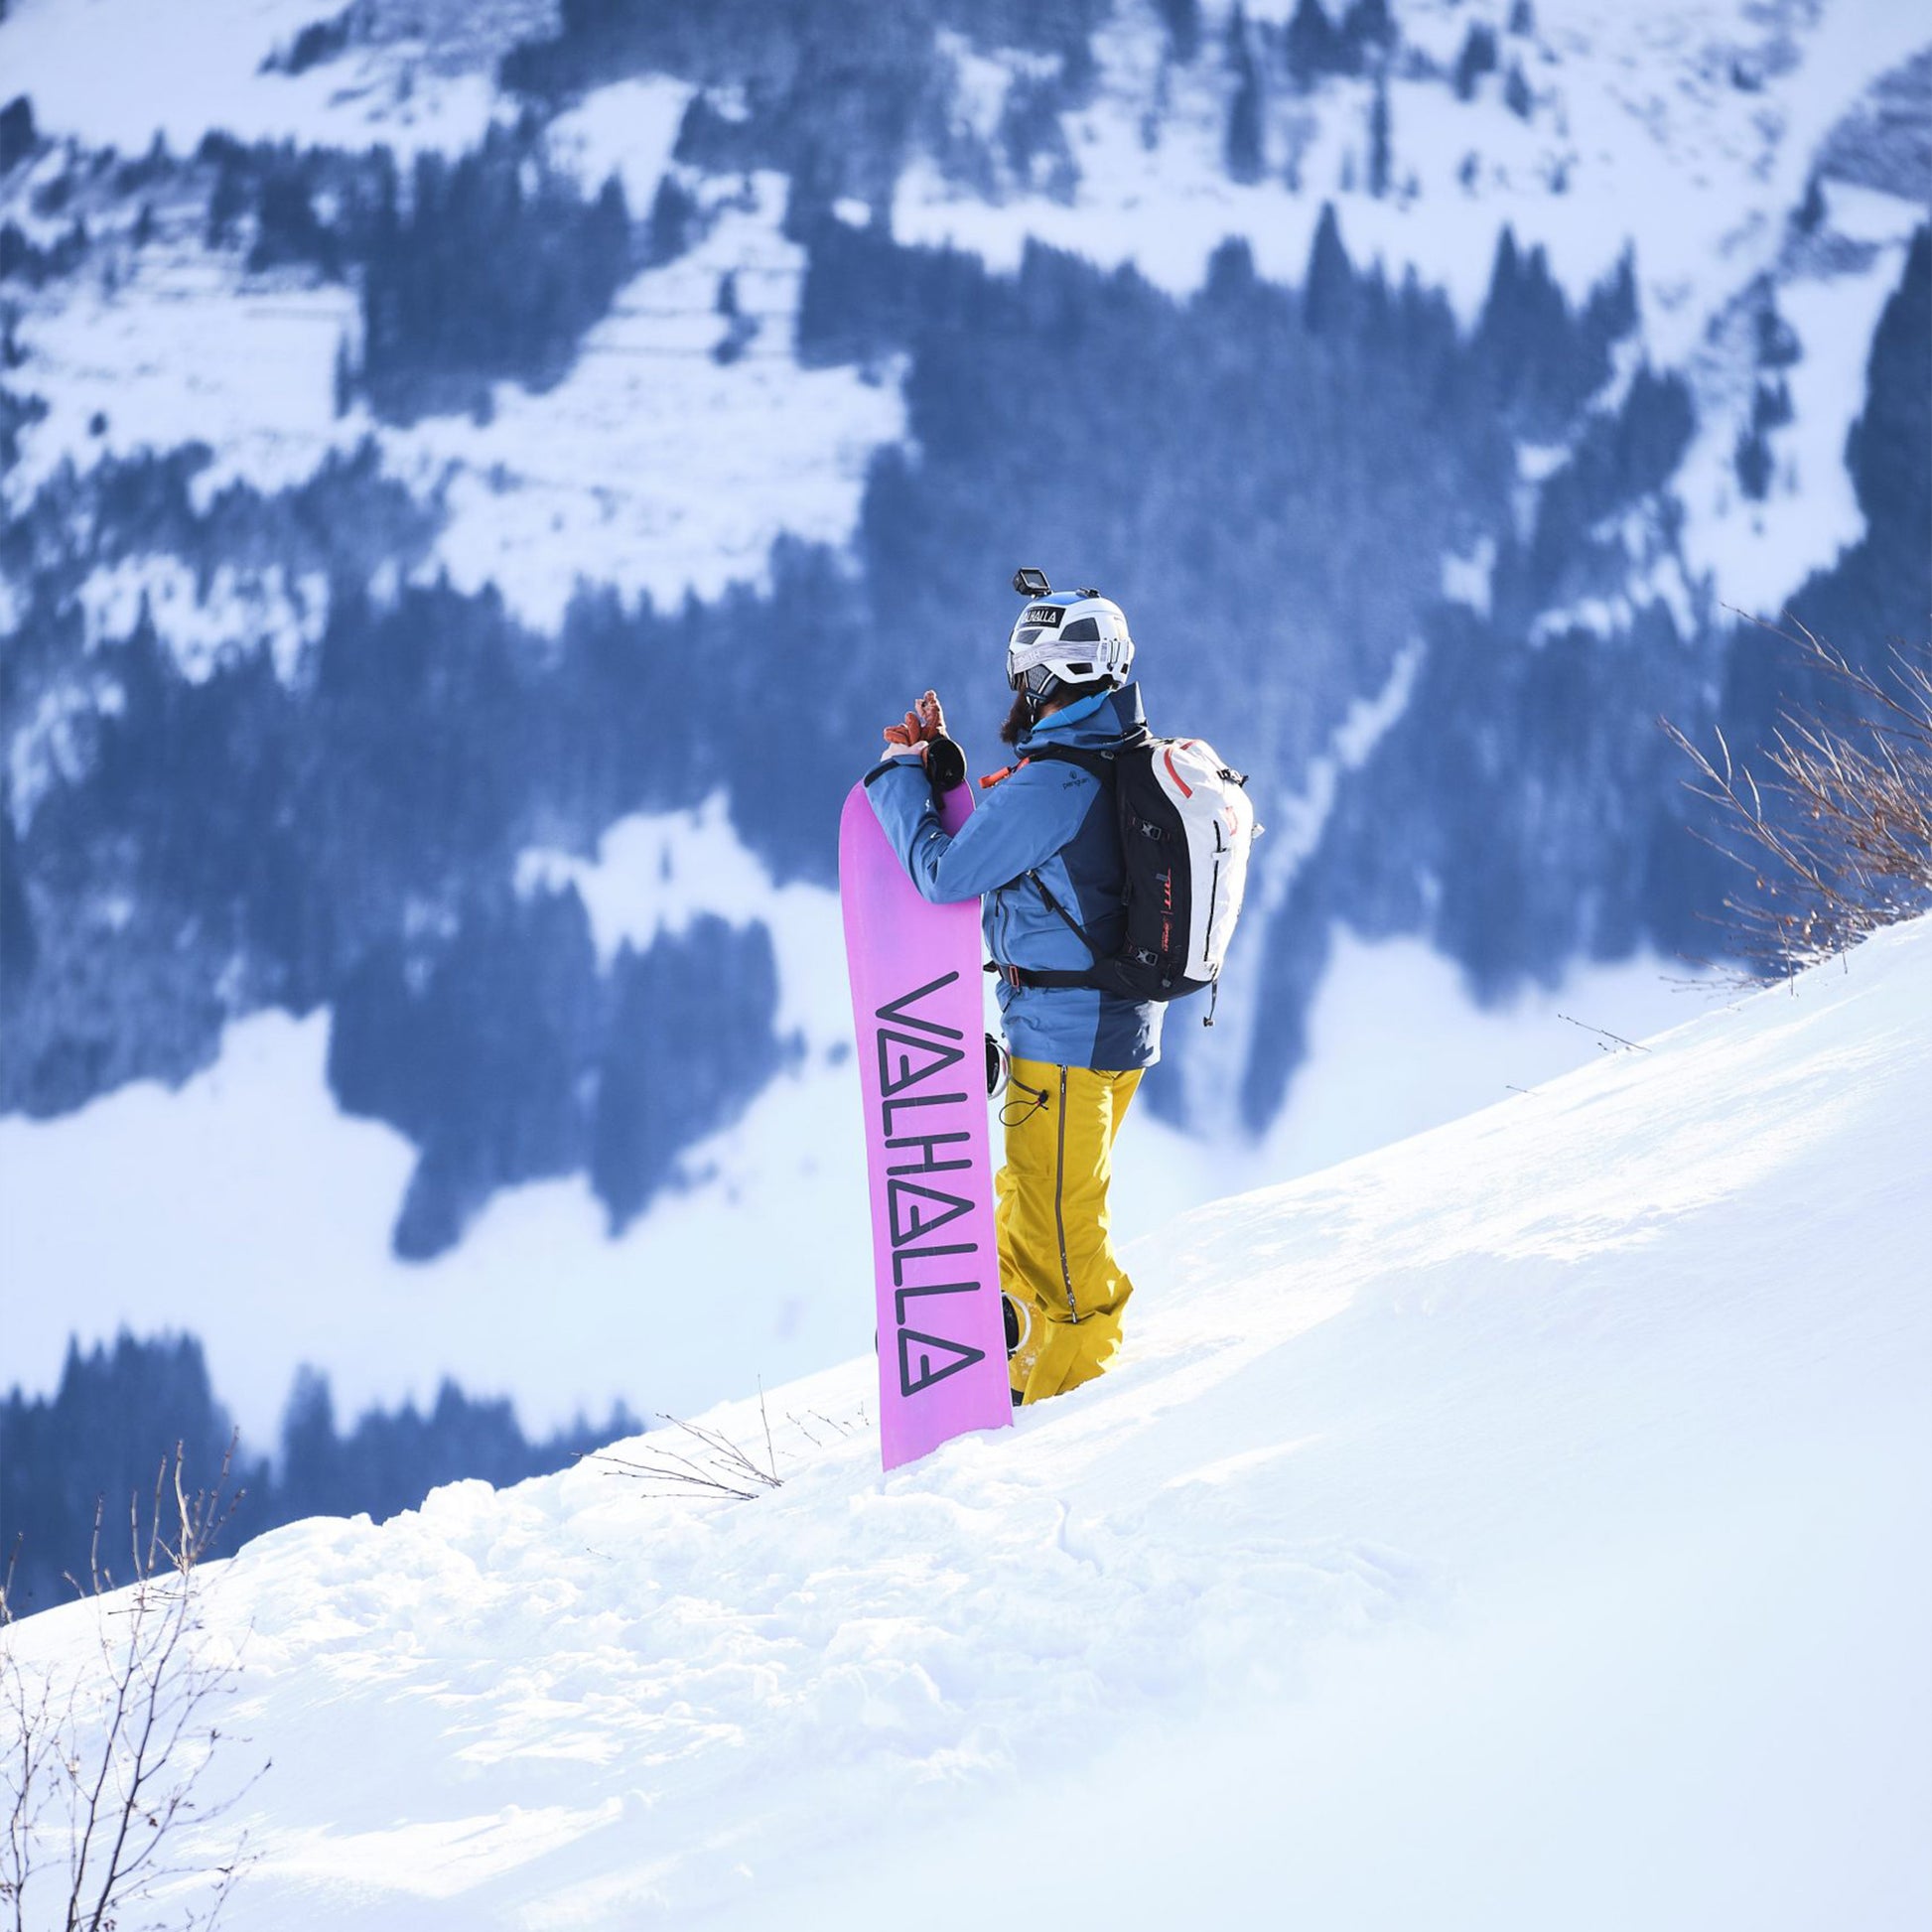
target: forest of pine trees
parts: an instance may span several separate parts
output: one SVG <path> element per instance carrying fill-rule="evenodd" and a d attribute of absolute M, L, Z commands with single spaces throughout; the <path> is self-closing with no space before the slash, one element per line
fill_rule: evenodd
<path fill-rule="evenodd" d="M 615 176 L 593 194 L 549 165 L 535 124 L 492 127 L 481 145 L 452 161 L 432 152 L 418 157 L 405 184 L 386 148 L 358 155 L 209 134 L 195 159 L 209 176 L 205 237 L 209 248 L 245 246 L 244 263 L 254 273 L 301 263 L 332 279 L 354 279 L 362 309 L 361 354 L 339 375 L 339 407 L 362 392 L 378 415 L 394 420 L 486 407 L 489 383 L 508 378 L 537 391 L 559 379 L 572 363 L 584 332 L 607 313 L 617 290 L 637 265 L 630 211 Z"/>
<path fill-rule="evenodd" d="M 1487 703 L 1486 741 L 1515 748 L 1479 784 L 1445 769 L 1440 794 L 1414 788 L 1443 746 L 1411 748 L 1416 822 L 1363 840 L 1309 876 L 1297 919 L 1422 917 L 1394 884 L 1426 851 L 1443 884 L 1434 936 L 1490 989 L 1585 950 L 1681 941 L 1708 881 L 1665 848 L 1683 827 L 1570 810 L 1597 781 L 1572 760 L 1532 774 L 1555 687 L 1500 688 L 1509 675 L 1549 678 L 1568 653 L 1516 663 L 1543 612 L 1616 591 L 1626 564 L 1606 530 L 1665 483 L 1695 425 L 1683 382 L 1638 368 L 1612 409 L 1589 410 L 1636 316 L 1628 261 L 1581 305 L 1566 299 L 1541 252 L 1502 237 L 1477 325 L 1461 332 L 1440 296 L 1353 265 L 1326 211 L 1300 290 L 1261 281 L 1243 245 L 1227 245 L 1190 301 L 1038 247 L 1012 276 L 831 219 L 810 223 L 797 343 L 808 363 L 907 356 L 904 396 L 918 463 L 885 449 L 866 494 L 853 571 L 824 549 L 780 542 L 767 588 L 665 611 L 587 590 L 553 641 L 526 636 L 493 595 L 423 583 L 379 607 L 364 590 L 382 558 L 413 570 L 432 525 L 372 458 L 334 464 L 280 498 L 233 488 L 197 507 L 193 456 L 105 465 L 90 485 L 97 557 L 159 547 L 193 560 L 259 552 L 330 578 L 331 619 L 292 685 L 254 653 L 190 684 L 148 628 L 89 660 L 117 683 L 119 710 L 88 719 L 83 775 L 41 798 L 12 855 L 27 887 L 0 969 L 11 1027 L 0 1104 L 54 1114 L 135 1076 L 181 1078 L 213 1058 L 226 1018 L 262 1005 L 334 1013 L 330 1080 L 340 1104 L 406 1133 L 420 1157 L 393 1238 L 405 1257 L 442 1253 L 499 1187 L 584 1172 L 620 1228 L 675 1180 L 682 1150 L 730 1123 L 793 1050 L 776 1033 L 776 965 L 764 927 L 708 922 L 600 963 L 575 893 L 516 890 L 517 855 L 534 843 L 586 851 L 615 819 L 727 791 L 735 827 L 778 877 L 830 882 L 837 803 L 852 776 L 852 724 L 900 673 L 900 638 L 921 636 L 969 734 L 988 736 L 1001 704 L 985 638 L 1003 635 L 1006 608 L 986 558 L 1059 554 L 1133 591 L 1156 721 L 1181 718 L 1284 785 L 1426 625 L 1443 718 Z M 1677 688 L 1687 642 L 1648 621 L 1606 663 L 1638 744 L 1659 709 L 1696 723 L 1708 700 Z M 1281 985 L 1254 1048 L 1250 1118 L 1265 1125 L 1293 1068 L 1304 979 Z M 20 583 L 61 553 L 71 505 L 55 487 L 0 542 Z M 765 704 L 777 633 L 784 636 L 784 757 L 735 756 L 732 719 Z M 43 576 L 17 674 L 74 648 L 69 589 Z M 1440 618 L 1442 556 L 1494 551 L 1486 615 Z M 1524 529 L 1515 514 L 1517 441 L 1571 446 Z M 1775 440 L 1780 325 L 1765 323 L 1764 434 Z M 1619 912 L 1580 925 L 1535 884 L 1547 874 L 1564 894 Z M 1307 943 L 1285 925 L 1258 943 L 1292 966 Z M 1554 865 L 1546 815 L 1561 811 L 1577 844 Z M 1639 762 L 1628 783 L 1676 796 L 1668 773 Z M 1199 613 L 1220 608 L 1242 621 L 1201 639 Z M 110 927 L 88 910 L 107 897 L 134 909 Z M 1066 461 L 1038 458 L 1066 425 Z"/>
<path fill-rule="evenodd" d="M 187 1334 L 138 1339 L 124 1332 L 112 1344 L 70 1345 L 54 1395 L 28 1398 L 16 1387 L 0 1403 L 0 1579 L 13 1563 L 10 1604 L 19 1615 L 67 1600 L 69 1575 L 85 1586 L 96 1506 L 101 1513 L 100 1561 L 116 1577 L 126 1576 L 129 1498 L 151 1499 L 158 1469 L 180 1444 L 188 1490 L 214 1485 L 233 1442 L 232 1424 L 212 1388 L 201 1343 Z M 418 1505 L 434 1486 L 476 1477 L 501 1486 L 568 1466 L 577 1457 L 643 1427 L 621 1404 L 601 1426 L 581 1421 L 543 1440 L 526 1440 L 509 1401 L 471 1398 L 446 1379 L 428 1410 L 371 1408 L 347 1428 L 339 1427 L 328 1378 L 306 1368 L 299 1373 L 284 1413 L 277 1451 L 266 1455 L 244 1442 L 235 1449 L 227 1488 L 240 1497 L 217 1554 L 227 1555 L 266 1530 L 309 1516 L 366 1513 L 378 1521 Z"/>
<path fill-rule="evenodd" d="M 1476 326 L 1460 329 L 1441 294 L 1353 263 L 1325 207 L 1300 287 L 1267 283 L 1233 242 L 1188 299 L 1036 245 L 1011 275 L 831 216 L 834 195 L 891 180 L 914 137 L 898 77 L 930 74 L 937 33 L 1033 38 L 1065 58 L 1027 84 L 1080 99 L 1091 0 L 975 11 L 925 0 L 859 34 L 860 0 L 803 10 L 772 0 L 565 0 L 556 31 L 505 64 L 527 110 L 461 158 L 392 159 L 226 138 L 87 166 L 135 195 L 171 182 L 207 192 L 207 240 L 258 274 L 313 273 L 354 283 L 364 326 L 338 367 L 339 395 L 393 419 L 484 407 L 493 381 L 554 381 L 632 266 L 674 257 L 703 229 L 700 202 L 673 171 L 636 226 L 616 183 L 588 190 L 547 166 L 541 112 L 583 78 L 636 66 L 745 83 L 743 115 L 694 99 L 679 140 L 685 160 L 789 170 L 788 230 L 807 252 L 796 336 L 806 365 L 902 363 L 908 441 L 877 454 L 850 556 L 781 539 L 759 586 L 665 610 L 586 588 L 552 639 L 527 634 L 491 590 L 464 593 L 426 571 L 437 512 L 386 476 L 373 446 L 279 493 L 198 487 L 211 454 L 192 448 L 60 475 L 0 530 L 0 564 L 22 609 L 8 667 L 23 692 L 78 675 L 101 701 L 76 712 L 66 761 L 28 812 L 0 812 L 0 984 L 10 1021 L 0 1108 L 53 1116 L 139 1076 L 178 1081 L 210 1062 L 229 1019 L 266 1006 L 335 1016 L 329 1077 L 339 1103 L 406 1133 L 420 1156 L 393 1240 L 412 1259 L 446 1251 L 497 1188 L 583 1172 L 620 1228 L 677 1180 L 683 1151 L 729 1122 L 795 1049 L 777 1034 L 776 962 L 762 924 L 711 921 L 600 961 L 575 893 L 518 890 L 517 857 L 534 844 L 588 854 L 613 820 L 727 793 L 735 829 L 778 878 L 832 882 L 832 826 L 863 718 L 919 637 L 969 733 L 988 734 L 1002 696 L 987 653 L 1006 625 L 999 558 L 1057 555 L 1132 593 L 1156 715 L 1212 735 L 1287 793 L 1347 710 L 1424 641 L 1426 697 L 1458 725 L 1350 782 L 1414 795 L 1414 770 L 1441 772 L 1416 821 L 1349 844 L 1346 804 L 1293 910 L 1314 929 L 1347 912 L 1427 929 L 1489 991 L 1585 950 L 1680 938 L 1707 883 L 1662 850 L 1681 825 L 1582 810 L 1599 779 L 1572 759 L 1535 772 L 1553 718 L 1591 731 L 1582 693 L 1695 725 L 1714 702 L 1759 717 L 1762 678 L 1725 662 L 1719 625 L 1648 611 L 1614 643 L 1549 649 L 1567 610 L 1615 596 L 1631 576 L 1617 531 L 1634 516 L 1673 542 L 1666 486 L 1696 427 L 1689 389 L 1620 355 L 1638 320 L 1629 260 L 1581 303 L 1505 231 Z M 242 556 L 328 581 L 330 619 L 289 682 L 246 650 L 191 682 L 148 621 L 94 652 L 82 650 L 77 592 L 91 570 L 156 553 L 206 573 Z M 1383 0 L 1301 0 L 1283 25 L 1162 0 L 1172 57 L 1229 69 L 1228 169 L 1264 171 L 1267 92 L 1364 75 L 1366 186 L 1395 192 L 1386 75 L 1396 26 Z M 1872 354 L 1873 401 L 1852 445 L 1871 536 L 1808 593 L 1865 635 L 1911 600 L 1910 467 L 1883 426 L 1924 417 L 1907 384 L 1924 244 Z M 1766 286 L 1752 316 L 1755 401 L 1732 454 L 1746 499 L 1776 476 L 1798 343 Z M 1278 923 L 1248 1117 L 1265 1126 L 1293 1068 L 1311 941 Z M 1471 27 L 1449 85 L 1492 88 L 1533 19 L 1519 4 L 1503 33 Z M 785 695 L 782 755 L 746 759 L 733 721 L 778 681 Z M 1490 557 L 1482 611 L 1443 610 L 1443 558 Z M 1063 160 L 1031 110 L 1001 139 L 1048 187 Z M 3 229 L 0 274 L 59 273 L 58 250 Z M 1467 708 L 1482 714 L 1473 775 L 1447 755 Z M 35 151 L 31 108 L 0 110 L 0 144 Z M 1555 462 L 1521 515 L 1520 444 Z M 31 406 L 0 389 L 0 466 Z M 1546 900 L 1545 874 L 1596 910 L 1570 918 Z M 1633 751 L 1629 785 L 1670 788 Z M 1402 880 L 1440 874 L 1430 906 Z"/>
<path fill-rule="evenodd" d="M 569 368 L 585 329 L 602 317 L 632 268 L 629 213 L 615 176 L 586 204 L 574 182 L 532 164 L 523 144 L 509 131 L 492 129 L 482 147 L 452 163 L 428 153 L 416 161 L 406 212 L 400 212 L 393 180 L 385 177 L 368 235 L 362 276 L 363 345 L 358 377 L 378 413 L 399 419 L 473 405 L 493 378 L 512 377 L 530 390 L 549 387 Z"/>

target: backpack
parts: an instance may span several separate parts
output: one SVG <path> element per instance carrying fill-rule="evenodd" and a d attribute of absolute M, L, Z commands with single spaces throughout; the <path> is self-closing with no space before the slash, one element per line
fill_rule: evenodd
<path fill-rule="evenodd" d="M 1030 753 L 1032 759 L 1056 759 L 1081 765 L 1113 789 L 1123 856 L 1125 930 L 1119 950 L 1104 958 L 1083 929 L 1054 897 L 1035 871 L 1027 875 L 1049 907 L 1072 929 L 1095 959 L 1085 972 L 1026 972 L 1023 984 L 1094 986 L 1136 1001 L 1171 1001 L 1204 989 L 1214 989 L 1241 909 L 1252 843 L 1260 831 L 1243 774 L 1232 770 L 1202 740 L 1155 738 L 1144 733 L 1114 752 L 1055 745 Z"/>

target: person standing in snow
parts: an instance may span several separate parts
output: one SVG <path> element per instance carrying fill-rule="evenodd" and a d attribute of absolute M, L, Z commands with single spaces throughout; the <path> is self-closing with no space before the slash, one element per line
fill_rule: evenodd
<path fill-rule="evenodd" d="M 1108 1197 L 1113 1145 L 1145 1069 L 1158 1058 L 1164 1007 L 1077 983 L 1119 945 L 1123 929 L 1123 861 L 1105 756 L 1147 734 L 1138 685 L 1127 681 L 1135 650 L 1120 607 L 1091 590 L 1037 596 L 1024 611 L 1008 642 L 1007 674 L 1015 702 L 1000 736 L 1019 756 L 1010 768 L 983 780 L 981 805 L 952 837 L 941 829 L 925 761 L 944 725 L 941 703 L 932 690 L 886 733 L 886 756 L 866 778 L 868 797 L 889 841 L 921 897 L 934 903 L 979 899 L 1010 1051 L 1004 1166 L 996 1177 L 996 1212 L 1013 1400 L 1031 1404 L 1064 1392 L 1102 1373 L 1119 1345 L 1131 1284 L 1110 1242 Z"/>

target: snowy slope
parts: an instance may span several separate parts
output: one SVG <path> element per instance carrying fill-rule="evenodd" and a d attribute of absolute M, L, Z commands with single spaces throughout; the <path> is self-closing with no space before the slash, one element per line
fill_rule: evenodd
<path fill-rule="evenodd" d="M 193 150 L 210 129 L 222 128 L 243 138 L 287 139 L 351 147 L 384 144 L 406 155 L 420 148 L 461 148 L 481 138 L 495 109 L 492 69 L 496 57 L 550 13 L 540 0 L 432 0 L 407 10 L 416 31 L 294 75 L 272 64 L 304 29 L 329 14 L 313 0 L 212 0 L 152 4 L 152 0 L 14 0 L 5 26 L 6 91 L 31 95 L 40 124 L 92 145 L 140 153 L 158 133 L 178 150 Z"/>
<path fill-rule="evenodd" d="M 1505 33 L 1511 7 L 1409 0 L 1391 8 L 1402 40 L 1389 83 L 1391 175 L 1386 194 L 1371 193 L 1368 160 L 1371 78 L 1327 74 L 1306 93 L 1269 74 L 1258 182 L 1228 180 L 1224 146 L 1232 79 L 1216 58 L 1234 7 L 1207 6 L 1209 57 L 1175 69 L 1158 8 L 1128 4 L 1094 46 L 1100 73 L 1094 103 L 1064 117 L 1078 180 L 1069 193 L 1013 191 L 998 203 L 932 168 L 907 171 L 893 207 L 895 230 L 906 239 L 944 239 L 1011 266 L 1030 235 L 1109 263 L 1128 261 L 1175 292 L 1198 287 L 1212 251 L 1229 235 L 1248 239 L 1264 274 L 1292 283 L 1304 272 L 1322 201 L 1334 200 L 1350 253 L 1383 259 L 1395 281 L 1409 266 L 1472 318 L 1484 298 L 1496 232 L 1508 221 L 1524 244 L 1544 244 L 1560 277 L 1580 296 L 1634 245 L 1655 333 L 1654 351 L 1675 362 L 1692 348 L 1716 299 L 1775 262 L 1784 214 L 1800 200 L 1820 142 L 1870 81 L 1925 44 L 1924 20 L 1903 0 L 1838 0 L 1831 6 L 1705 0 L 1675 7 L 1604 0 L 1543 0 L 1527 33 Z M 992 127 L 1029 57 L 978 58 L 960 51 L 948 103 L 963 133 Z M 1497 33 L 1500 65 L 1460 100 L 1447 81 L 1472 23 Z M 1508 112 L 1501 98 L 1511 65 L 1529 81 L 1529 111 Z M 1251 26 L 1292 17 L 1296 0 L 1244 6 Z"/>
<path fill-rule="evenodd" d="M 511 382 L 496 383 L 489 422 L 435 416 L 409 428 L 384 428 L 361 405 L 338 412 L 332 395 L 336 355 L 359 331 L 354 294 L 344 287 L 288 287 L 288 276 L 246 276 L 178 236 L 119 260 L 110 286 L 62 287 L 19 303 L 17 326 L 46 414 L 22 437 L 22 461 L 0 482 L 0 506 L 21 511 L 66 464 L 85 473 L 101 460 L 207 441 L 218 455 L 195 483 L 201 503 L 236 480 L 267 491 L 301 483 L 330 459 L 372 441 L 390 473 L 437 512 L 441 529 L 424 581 L 443 571 L 465 591 L 494 583 L 520 619 L 554 632 L 579 582 L 606 583 L 673 605 L 688 591 L 707 598 L 762 576 L 770 546 L 782 534 L 842 544 L 856 520 L 866 464 L 875 448 L 902 434 L 902 410 L 892 373 L 800 369 L 790 345 L 804 252 L 780 234 L 784 180 L 763 175 L 723 197 L 706 240 L 678 259 L 631 277 L 609 317 L 590 331 L 570 378 L 540 397 Z M 253 639 L 263 628 L 215 589 L 178 602 L 167 580 L 181 565 L 162 557 L 148 573 L 102 567 L 83 588 L 91 641 L 132 631 L 142 590 L 149 592 L 161 632 L 191 667 L 206 658 L 198 632 Z M 758 331 L 749 351 L 724 364 L 710 354 L 731 329 L 714 304 L 724 274 L 745 278 Z M 559 144 L 573 160 L 583 151 L 574 129 Z"/>
<path fill-rule="evenodd" d="M 1044 1924 L 1905 1929 L 1932 1912 L 1932 1688 L 1928 1427 L 1932 921 L 1880 935 L 1848 959 L 1460 1123 L 1305 1180 L 1201 1209 L 1132 1251 L 1140 1293 L 1128 1355 L 1104 1382 L 883 1479 L 866 1424 L 868 1359 L 770 1395 L 781 1488 L 740 1505 L 666 1501 L 596 1465 L 500 1494 L 463 1483 L 387 1526 L 316 1520 L 272 1535 L 215 1575 L 217 1636 L 246 1640 L 234 1726 L 276 1762 L 242 1807 L 263 1858 L 233 1902 L 237 1927 L 872 1926 Z M 34 1618 L 21 1634 L 30 1661 L 77 1665 L 88 1641 L 85 1607 Z M 759 1404 L 741 1400 L 710 1421 L 762 1453 Z"/>
<path fill-rule="evenodd" d="M 445 1374 L 474 1390 L 511 1394 L 527 1426 L 549 1428 L 621 1399 L 642 1410 L 703 1408 L 738 1391 L 749 1371 L 771 1383 L 825 1367 L 868 1344 L 867 1200 L 835 899 L 808 886 L 772 891 L 709 808 L 617 826 L 596 869 L 543 852 L 526 855 L 529 878 L 573 877 L 584 890 L 600 947 L 677 927 L 693 908 L 771 918 L 783 968 L 780 1027 L 804 1040 L 803 1058 L 759 1095 L 742 1122 L 688 1152 L 681 1185 L 617 1239 L 584 1177 L 531 1182 L 498 1195 L 458 1249 L 427 1264 L 397 1260 L 387 1239 L 417 1156 L 386 1124 L 344 1116 L 325 1080 L 329 1020 L 266 1013 L 230 1026 L 218 1064 L 174 1091 L 141 1081 L 52 1123 L 0 1118 L 0 1278 L 61 1281 L 61 1295 L 19 1299 L 0 1331 L 0 1380 L 52 1389 L 69 1340 L 182 1327 L 204 1338 L 215 1386 L 255 1448 L 271 1446 L 298 1366 L 325 1367 L 345 1412 L 431 1399 Z M 1311 1020 L 1311 1053 L 1291 1107 L 1261 1145 L 1194 1140 L 1143 1112 L 1117 1151 L 1116 1225 L 1130 1239 L 1233 1188 L 1302 1173 L 1443 1121 L 1601 1056 L 1599 1026 L 1628 1037 L 1674 1023 L 1720 995 L 1652 959 L 1575 970 L 1497 1011 L 1476 1008 L 1450 965 L 1415 939 L 1369 944 L 1343 934 Z M 1210 1076 L 1235 1063 L 1226 1024 L 1203 1035 L 1195 1070 Z"/>

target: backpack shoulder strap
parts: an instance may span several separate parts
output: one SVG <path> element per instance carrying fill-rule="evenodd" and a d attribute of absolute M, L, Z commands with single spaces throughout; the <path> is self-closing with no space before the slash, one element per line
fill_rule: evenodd
<path fill-rule="evenodd" d="M 1113 778 L 1115 771 L 1114 755 L 1086 748 L 1069 746 L 1047 746 L 1030 753 L 1028 761 L 1059 761 L 1076 765 L 1103 782 Z"/>
<path fill-rule="evenodd" d="M 1056 760 L 1075 764 L 1103 781 L 1112 781 L 1117 774 L 1119 758 L 1124 753 L 1144 748 L 1154 742 L 1144 726 L 1117 745 L 1104 749 L 1050 743 L 1029 752 L 1029 760 Z"/>

